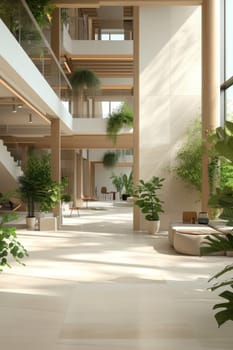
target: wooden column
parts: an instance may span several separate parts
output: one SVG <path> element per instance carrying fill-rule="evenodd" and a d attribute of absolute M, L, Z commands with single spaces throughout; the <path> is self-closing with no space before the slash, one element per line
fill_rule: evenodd
<path fill-rule="evenodd" d="M 140 146 L 139 133 L 140 129 L 139 122 L 139 8 L 135 6 L 133 10 L 134 16 L 134 30 L 133 28 L 134 36 L 134 104 L 133 108 L 134 112 L 134 124 L 133 129 L 134 127 L 133 140 L 134 160 L 133 169 L 134 181 L 134 185 L 137 185 L 139 181 L 139 175 L 140 177 L 139 170 L 140 165 L 139 152 Z M 133 217 L 133 229 L 137 231 L 140 230 L 140 210 L 138 206 L 134 206 Z"/>
<path fill-rule="evenodd" d="M 51 30 L 51 47 L 55 55 L 60 62 L 60 35 L 61 31 L 60 14 L 60 9 L 58 8 L 56 8 L 53 13 L 52 23 Z"/>
<path fill-rule="evenodd" d="M 58 119 L 52 119 L 51 126 L 51 172 L 52 180 L 59 182 L 61 181 L 61 137 L 60 124 L 60 120 Z M 61 207 L 60 203 L 54 208 L 53 213 L 56 215 L 61 219 Z M 60 226 L 59 224 L 58 222 L 58 226 Z"/>
<path fill-rule="evenodd" d="M 204 0 L 202 7 L 202 125 L 203 127 L 202 132 L 203 142 L 205 143 L 208 132 L 216 128 L 219 124 L 220 104 L 219 105 L 220 97 L 220 78 L 219 68 L 220 70 L 219 58 L 220 54 L 219 49 L 219 25 L 218 21 L 219 15 L 218 0 Z M 202 160 L 202 211 L 208 211 L 209 188 L 208 173 L 208 155 L 204 152 Z"/>
<path fill-rule="evenodd" d="M 83 197 L 83 164 L 82 151 L 80 151 L 80 152 L 77 156 L 77 199 L 79 199 Z"/>

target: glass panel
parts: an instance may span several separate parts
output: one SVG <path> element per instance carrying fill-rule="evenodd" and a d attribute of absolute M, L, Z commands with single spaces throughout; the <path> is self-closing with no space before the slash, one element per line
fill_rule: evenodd
<path fill-rule="evenodd" d="M 33 17 L 19 0 L 14 0 L 14 7 L 12 4 L 12 0 L 10 1 L 3 1 L 0 5 L 0 16 L 21 46 L 50 85 L 51 87 L 59 97 L 66 98 L 67 92 L 70 88 L 70 84 L 66 76 L 43 34 Z"/>
<path fill-rule="evenodd" d="M 226 0 L 226 80 L 233 76 L 233 0 Z"/>
<path fill-rule="evenodd" d="M 232 86 L 225 91 L 226 95 L 226 120 L 231 121 L 233 122 L 233 86 Z"/>

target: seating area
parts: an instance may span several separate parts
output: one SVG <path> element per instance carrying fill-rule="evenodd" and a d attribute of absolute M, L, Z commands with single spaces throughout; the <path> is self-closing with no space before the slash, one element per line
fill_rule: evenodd
<path fill-rule="evenodd" d="M 227 233 L 231 232 L 232 227 L 225 226 L 224 222 L 220 222 L 214 221 L 207 224 L 198 224 L 198 218 L 197 214 L 195 211 L 183 212 L 182 219 L 183 217 L 183 223 L 174 223 L 170 225 L 168 232 L 168 239 L 170 244 L 174 249 L 178 253 L 189 255 L 200 256 L 200 248 L 204 241 L 207 236 L 215 234 L 219 235 L 223 235 Z M 221 252 L 217 255 L 231 255 L 231 253 L 225 252 Z"/>

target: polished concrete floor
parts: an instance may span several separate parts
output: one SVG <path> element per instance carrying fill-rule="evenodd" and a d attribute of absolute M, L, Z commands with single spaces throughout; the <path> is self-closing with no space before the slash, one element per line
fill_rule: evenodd
<path fill-rule="evenodd" d="M 97 202 L 80 211 L 80 217 L 76 213 L 63 219 L 62 229 L 58 232 L 27 231 L 19 220 L 17 227 L 18 237 L 28 250 L 31 255 L 25 260 L 26 266 L 22 266 L 12 263 L 12 269 L 6 268 L 1 275 L 0 296 L 0 350 L 155 350 L 218 350 L 233 349 L 233 323 L 229 322 L 218 329 L 212 309 L 213 305 L 219 300 L 218 295 L 207 290 L 209 277 L 230 262 L 232 258 L 222 257 L 197 257 L 177 255 L 169 246 L 166 232 L 161 232 L 154 236 L 132 231 L 132 209 L 127 206 L 114 207 L 107 201 L 103 207 Z"/>

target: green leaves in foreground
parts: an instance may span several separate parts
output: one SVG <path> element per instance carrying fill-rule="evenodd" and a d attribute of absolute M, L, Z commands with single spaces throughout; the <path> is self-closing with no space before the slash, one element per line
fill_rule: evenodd
<path fill-rule="evenodd" d="M 0 266 L 6 266 L 11 267 L 10 262 L 9 264 L 8 257 L 11 256 L 18 263 L 24 265 L 21 261 L 24 257 L 28 255 L 27 251 L 23 246 L 17 239 L 16 231 L 15 227 L 4 227 L 4 224 L 8 222 L 17 218 L 17 216 L 14 212 L 14 214 L 3 214 L 0 219 Z M 0 268 L 0 273 L 4 270 Z"/>
<path fill-rule="evenodd" d="M 209 281 L 212 281 L 219 278 L 226 274 L 227 274 L 227 279 L 222 281 L 214 284 L 209 290 L 213 291 L 219 288 L 227 287 L 228 288 L 218 295 L 225 300 L 223 301 L 225 302 L 214 305 L 213 310 L 221 309 L 215 314 L 215 318 L 217 322 L 219 327 L 227 321 L 233 321 L 233 275 L 229 276 L 229 272 L 233 271 L 233 264 L 225 266 L 223 270 L 214 275 Z M 225 235 L 212 235 L 205 238 L 204 245 L 206 246 L 201 247 L 201 253 L 202 255 L 224 251 L 233 251 L 233 234 L 227 234 Z"/>

